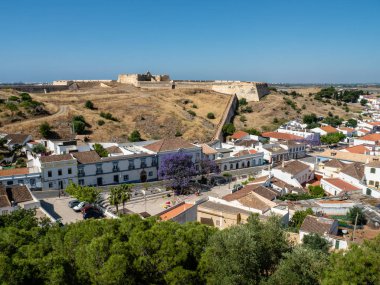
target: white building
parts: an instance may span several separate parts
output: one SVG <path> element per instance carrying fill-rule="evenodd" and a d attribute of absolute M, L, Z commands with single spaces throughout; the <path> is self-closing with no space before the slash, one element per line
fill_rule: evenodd
<path fill-rule="evenodd" d="M 340 195 L 346 193 L 361 193 L 363 188 L 357 187 L 339 178 L 322 178 L 321 181 L 321 186 L 324 190 L 326 192 L 331 195 Z"/>
<path fill-rule="evenodd" d="M 280 166 L 273 168 L 272 171 L 273 176 L 283 181 L 285 181 L 289 184 L 295 187 L 302 187 L 302 184 L 306 183 L 313 179 L 314 179 L 314 172 L 309 165 L 308 165 L 296 160 L 294 160 L 289 162 L 285 162 Z"/>

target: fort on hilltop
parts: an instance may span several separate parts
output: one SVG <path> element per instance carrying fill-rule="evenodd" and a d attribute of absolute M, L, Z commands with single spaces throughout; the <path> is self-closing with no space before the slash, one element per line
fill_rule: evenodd
<path fill-rule="evenodd" d="M 231 95 L 236 94 L 239 99 L 244 98 L 248 101 L 258 101 L 265 95 L 269 94 L 268 84 L 263 82 L 254 82 L 232 81 L 213 81 L 171 80 L 169 75 L 153 75 L 149 72 L 142 74 L 119 74 L 117 82 L 124 84 L 130 84 L 140 88 L 165 89 L 201 89 L 210 90 L 221 93 Z"/>

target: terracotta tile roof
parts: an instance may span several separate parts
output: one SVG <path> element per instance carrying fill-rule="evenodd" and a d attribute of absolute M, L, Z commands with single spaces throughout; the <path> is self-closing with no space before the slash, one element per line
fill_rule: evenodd
<path fill-rule="evenodd" d="M 16 144 L 20 145 L 24 143 L 30 135 L 26 134 L 9 134 L 5 136 L 5 140 L 6 139 L 9 141 L 11 141 L 7 143 L 9 144 Z"/>
<path fill-rule="evenodd" d="M 281 170 L 283 170 L 282 171 L 290 174 L 295 175 L 299 173 L 308 169 L 309 169 L 309 166 L 297 160 L 292 160 L 294 161 L 286 162 L 284 166 L 279 166 L 275 168 Z"/>
<path fill-rule="evenodd" d="M 271 184 L 278 187 L 282 189 L 286 189 L 290 192 L 294 192 L 293 191 L 300 193 L 306 193 L 306 191 L 302 188 L 294 187 L 296 186 L 291 185 L 284 181 L 275 177 L 272 177 L 270 183 L 271 181 Z"/>
<path fill-rule="evenodd" d="M 373 133 L 375 134 L 370 134 L 363 136 L 359 138 L 360 140 L 375 141 L 380 141 L 380 134 L 378 133 Z"/>
<path fill-rule="evenodd" d="M 373 126 L 380 126 L 380 122 L 370 122 L 367 124 L 369 124 Z"/>
<path fill-rule="evenodd" d="M 278 139 L 287 141 L 290 140 L 303 140 L 304 138 L 300 136 L 298 136 L 291 134 L 276 132 L 264 132 L 266 133 L 262 133 L 262 137 L 265 137 Z"/>
<path fill-rule="evenodd" d="M 343 168 L 342 168 L 340 172 L 345 174 L 356 179 L 360 181 L 364 178 L 364 164 L 355 162 L 347 165 Z"/>
<path fill-rule="evenodd" d="M 111 154 L 121 154 L 123 153 L 119 147 L 117 146 L 112 146 L 105 148 L 106 151 Z"/>
<path fill-rule="evenodd" d="M 33 199 L 27 187 L 22 185 L 5 186 L 1 185 L 0 186 L 0 207 L 4 207 L 11 206 L 11 201 L 18 203 L 29 201 Z"/>
<path fill-rule="evenodd" d="M 218 152 L 215 149 L 206 144 L 201 144 L 202 152 L 207 155 L 215 154 Z"/>
<path fill-rule="evenodd" d="M 76 152 L 71 154 L 77 159 L 78 163 L 83 164 L 89 164 L 98 162 L 101 160 L 99 155 L 98 155 L 96 151 L 87 151 L 83 152 Z"/>
<path fill-rule="evenodd" d="M 275 199 L 279 196 L 279 195 L 280 194 L 275 191 L 266 187 L 259 185 L 260 186 L 255 186 L 257 187 L 253 189 L 253 192 L 271 201 Z"/>
<path fill-rule="evenodd" d="M 249 150 L 242 150 L 238 152 L 235 155 L 234 153 L 234 157 L 238 157 L 254 154 L 258 153 L 257 152 L 256 150 L 251 149 Z"/>
<path fill-rule="evenodd" d="M 14 168 L 12 169 L 6 169 L 0 170 L 0 176 L 5 176 L 20 175 L 29 174 L 29 169 L 27 168 Z"/>
<path fill-rule="evenodd" d="M 61 161 L 72 160 L 73 158 L 71 154 L 63 154 L 59 155 L 43 156 L 40 157 L 40 161 L 44 163 L 54 162 Z"/>
<path fill-rule="evenodd" d="M 258 195 L 252 192 L 247 195 L 237 200 L 242 204 L 242 205 L 247 207 L 260 210 L 264 212 L 268 211 L 270 209 L 270 205 L 267 204 L 255 195 Z"/>
<path fill-rule="evenodd" d="M 365 154 L 369 153 L 369 149 L 363 145 L 356 145 L 358 146 L 354 146 L 343 149 L 351 153 Z"/>
<path fill-rule="evenodd" d="M 322 235 L 325 233 L 330 234 L 332 233 L 333 229 L 334 220 L 325 218 L 310 216 L 312 215 L 308 215 L 304 220 L 300 228 L 300 230 L 308 233 L 316 233 Z"/>
<path fill-rule="evenodd" d="M 225 195 L 225 196 L 221 198 L 227 201 L 232 201 L 237 200 L 247 195 L 252 192 L 254 188 L 258 187 L 259 186 L 255 185 L 248 184 L 241 189 L 233 193 Z"/>
<path fill-rule="evenodd" d="M 323 165 L 328 167 L 337 168 L 342 168 L 346 166 L 346 164 L 345 164 L 339 160 L 335 159 L 332 159 L 326 162 L 323 162 Z"/>
<path fill-rule="evenodd" d="M 356 130 L 359 132 L 365 133 L 369 133 L 370 131 L 366 129 L 361 128 L 361 129 Z"/>
<path fill-rule="evenodd" d="M 354 132 L 356 130 L 354 128 L 346 127 L 340 127 L 337 129 L 344 131 L 350 132 Z"/>
<path fill-rule="evenodd" d="M 244 137 L 250 135 L 246 132 L 242 131 L 238 131 L 234 133 L 231 137 L 233 139 L 240 139 Z"/>
<path fill-rule="evenodd" d="M 181 138 L 176 138 L 172 139 L 166 139 L 160 140 L 151 144 L 144 146 L 147 149 L 156 152 L 160 152 L 176 150 L 181 149 L 195 148 L 196 146 L 188 142 Z"/>
<path fill-rule="evenodd" d="M 348 192 L 361 190 L 361 189 L 353 185 L 348 183 L 341 179 L 337 178 L 324 178 L 323 177 L 322 182 L 323 180 L 336 187 L 340 189 L 345 192 Z"/>
<path fill-rule="evenodd" d="M 338 131 L 337 129 L 331 126 L 322 126 L 319 128 L 327 133 L 337 133 Z"/>
<path fill-rule="evenodd" d="M 185 203 L 181 205 L 180 205 L 177 207 L 175 207 L 164 213 L 160 215 L 160 219 L 164 221 L 166 221 L 170 220 L 175 217 L 189 209 L 195 205 L 192 204 Z"/>
<path fill-rule="evenodd" d="M 249 216 L 253 213 L 252 212 L 235 207 L 210 201 L 206 201 L 198 206 L 198 211 L 202 212 L 205 211 L 216 211 L 227 214 L 233 214 L 235 215 L 240 214 L 244 214 L 248 216 Z"/>

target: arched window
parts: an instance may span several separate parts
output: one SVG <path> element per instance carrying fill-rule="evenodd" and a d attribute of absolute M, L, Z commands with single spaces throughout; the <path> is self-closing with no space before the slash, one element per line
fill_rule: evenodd
<path fill-rule="evenodd" d="M 239 169 L 239 163 L 237 161 L 236 165 L 236 169 Z"/>
<path fill-rule="evenodd" d="M 247 162 L 247 167 L 250 167 L 250 161 Z"/>
<path fill-rule="evenodd" d="M 253 160 L 253 166 L 257 165 L 256 164 L 256 160 L 254 158 Z"/>
<path fill-rule="evenodd" d="M 224 171 L 228 170 L 227 169 L 227 165 L 224 165 Z"/>

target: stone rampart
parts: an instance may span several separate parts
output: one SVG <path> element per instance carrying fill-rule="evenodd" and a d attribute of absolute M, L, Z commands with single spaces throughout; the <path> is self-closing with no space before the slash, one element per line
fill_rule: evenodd
<path fill-rule="evenodd" d="M 235 114 L 235 111 L 238 105 L 238 99 L 236 95 L 232 95 L 226 107 L 219 123 L 216 127 L 216 131 L 213 140 L 218 140 L 223 141 L 224 139 L 222 130 L 223 126 L 231 121 Z"/>

